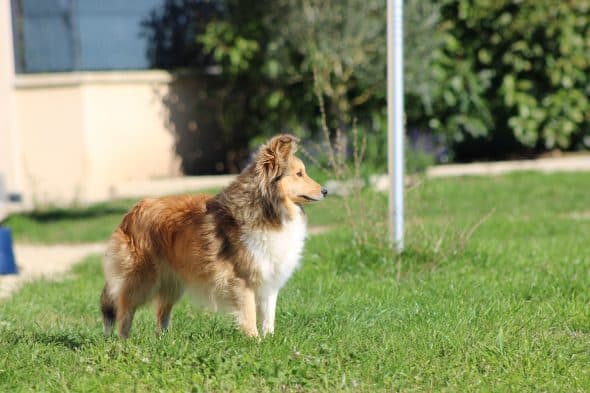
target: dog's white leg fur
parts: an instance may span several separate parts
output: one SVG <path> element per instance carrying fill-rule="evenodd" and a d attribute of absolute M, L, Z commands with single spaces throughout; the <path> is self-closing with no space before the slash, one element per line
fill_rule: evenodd
<path fill-rule="evenodd" d="M 274 327 L 276 304 L 277 300 L 278 292 L 277 290 L 272 290 L 270 291 L 265 291 L 261 293 L 257 294 L 257 306 L 261 320 L 262 336 L 271 335 L 274 333 Z"/>

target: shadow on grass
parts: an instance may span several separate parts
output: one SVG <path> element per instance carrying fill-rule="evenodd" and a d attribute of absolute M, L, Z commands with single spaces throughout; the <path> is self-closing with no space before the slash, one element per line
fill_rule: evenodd
<path fill-rule="evenodd" d="M 45 222 L 65 220 L 84 220 L 89 218 L 93 218 L 101 216 L 117 214 L 123 214 L 127 212 L 127 209 L 121 208 L 107 208 L 101 209 L 87 209 L 89 210 L 79 209 L 70 210 L 62 209 L 54 209 L 47 211 L 38 211 L 27 214 L 26 216 L 32 220 L 39 222 Z"/>
<path fill-rule="evenodd" d="M 26 333 L 14 331 L 10 332 L 5 330 L 4 335 L 4 341 L 10 344 L 22 343 L 23 342 L 36 343 L 45 345 L 62 347 L 71 350 L 76 350 L 88 345 L 96 344 L 96 337 L 92 336 L 84 336 L 78 333 L 64 332 L 54 332 L 50 331 L 46 332 L 35 331 Z"/>
<path fill-rule="evenodd" d="M 48 345 L 52 345 L 61 346 L 68 349 L 73 350 L 79 349 L 85 345 L 91 344 L 95 344 L 95 338 L 91 337 L 84 337 L 78 334 L 70 334 L 66 332 L 35 332 L 32 337 L 34 341 Z"/>
<path fill-rule="evenodd" d="M 37 210 L 27 213 L 17 214 L 19 216 L 28 220 L 40 223 L 48 223 L 68 220 L 69 221 L 78 221 L 112 215 L 124 215 L 132 205 L 131 201 L 128 205 L 96 205 L 85 208 L 84 207 L 68 208 L 52 208 Z"/>

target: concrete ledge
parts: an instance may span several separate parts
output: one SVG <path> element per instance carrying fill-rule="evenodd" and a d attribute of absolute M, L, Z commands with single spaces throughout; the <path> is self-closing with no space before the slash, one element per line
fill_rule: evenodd
<path fill-rule="evenodd" d="M 429 167 L 426 172 L 426 178 L 432 178 L 456 177 L 465 176 L 496 176 L 513 172 L 522 171 L 534 171 L 546 173 L 561 172 L 590 172 L 590 155 L 577 155 L 565 157 L 546 158 L 531 160 L 507 161 L 483 163 L 457 164 L 452 164 Z M 389 190 L 389 178 L 387 174 L 373 175 L 370 178 L 370 184 L 376 190 L 385 192 Z M 414 183 L 413 176 L 406 176 L 405 181 L 405 186 L 410 187 Z"/>
<path fill-rule="evenodd" d="M 44 73 L 15 74 L 13 86 L 17 89 L 29 89 L 86 85 L 123 84 L 141 84 L 152 83 L 167 84 L 179 79 L 192 79 L 204 77 L 208 77 L 220 75 L 221 71 L 220 67 L 214 66 L 209 66 L 198 71 L 191 69 L 181 69 L 173 71 L 159 70 L 124 70 L 102 71 L 76 71 L 66 72 Z"/>
<path fill-rule="evenodd" d="M 578 155 L 574 156 L 551 158 L 544 158 L 533 160 L 508 161 L 484 163 L 455 164 L 435 166 L 428 168 L 426 172 L 427 177 L 436 178 L 441 177 L 464 176 L 481 176 L 498 175 L 518 171 L 538 171 L 547 173 L 556 172 L 590 171 L 590 155 Z"/>
<path fill-rule="evenodd" d="M 75 72 L 53 73 L 23 74 L 16 75 L 14 81 L 14 87 L 17 89 L 32 89 L 52 87 L 77 86 L 87 84 L 132 84 L 136 83 L 140 84 L 151 83 L 170 83 L 173 79 L 173 75 L 166 71 L 154 70 L 148 71 L 115 71 L 93 72 Z"/>
<path fill-rule="evenodd" d="M 191 176 L 172 178 L 168 178 L 139 181 L 134 181 L 118 184 L 111 188 L 111 198 L 139 198 L 153 196 L 158 196 L 187 193 L 214 188 L 221 188 L 226 186 L 237 177 L 235 175 L 218 175 L 214 176 Z"/>

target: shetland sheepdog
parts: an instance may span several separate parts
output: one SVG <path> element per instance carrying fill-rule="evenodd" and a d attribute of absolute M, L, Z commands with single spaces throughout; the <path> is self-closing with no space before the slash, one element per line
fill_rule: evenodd
<path fill-rule="evenodd" d="M 262 335 L 272 334 L 274 330 L 275 311 L 278 293 L 298 265 L 306 236 L 306 219 L 303 209 L 304 204 L 323 199 L 328 191 L 307 175 L 304 165 L 295 155 L 298 139 L 287 134 L 274 137 L 261 147 L 252 163 L 224 190 L 217 195 L 177 196 L 141 200 L 127 213 L 112 235 L 103 260 L 103 269 L 106 283 L 101 296 L 101 305 L 105 334 L 109 336 L 116 322 L 120 338 L 128 338 L 136 309 L 155 298 L 158 331 L 168 329 L 172 307 L 186 291 L 205 299 L 215 309 L 220 308 L 233 314 L 239 327 L 246 336 L 258 337 L 257 316 L 261 320 Z"/>

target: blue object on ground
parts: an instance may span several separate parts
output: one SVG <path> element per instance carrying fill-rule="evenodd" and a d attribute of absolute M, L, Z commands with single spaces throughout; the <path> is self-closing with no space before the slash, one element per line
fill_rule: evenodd
<path fill-rule="evenodd" d="M 12 240 L 11 231 L 7 228 L 0 227 L 0 274 L 17 274 L 18 272 L 16 266 L 14 257 Z"/>

